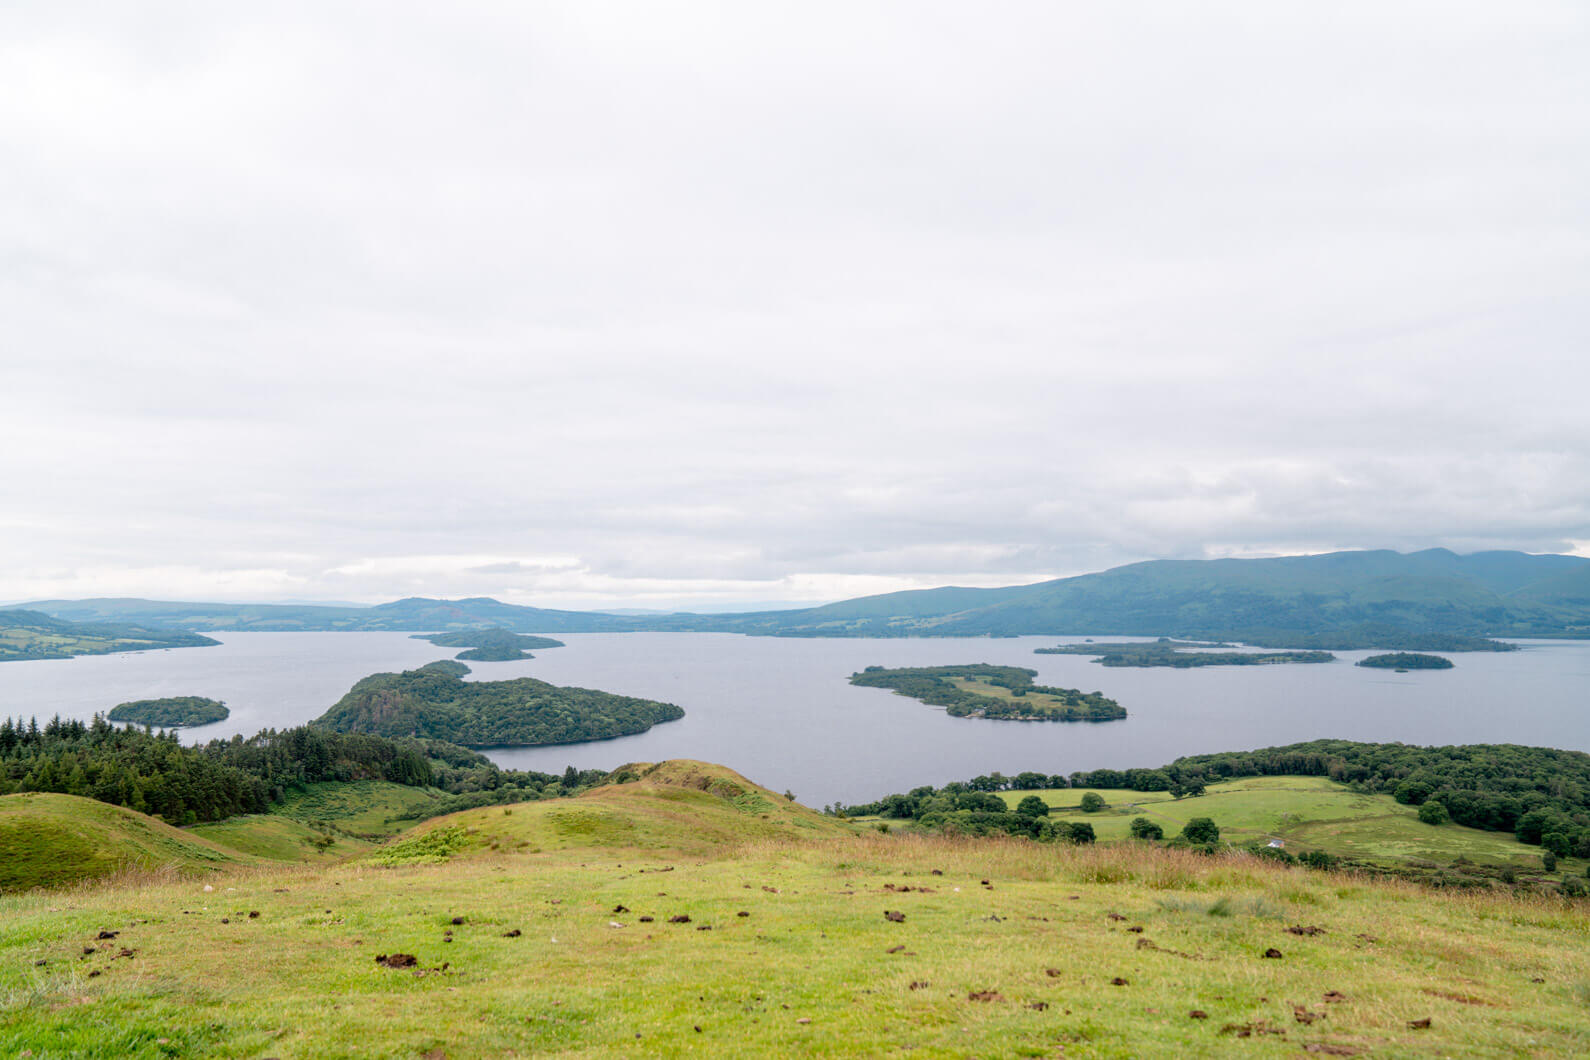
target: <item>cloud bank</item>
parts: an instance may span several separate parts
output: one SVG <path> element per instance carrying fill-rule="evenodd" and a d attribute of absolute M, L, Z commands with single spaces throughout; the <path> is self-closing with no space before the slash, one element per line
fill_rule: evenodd
<path fill-rule="evenodd" d="M 1580 3 L 1339 5 L 1147 4 L 1092 10 L 1045 4 L 644 4 L 94 5 L 21 2 L 0 15 L 0 600 L 95 595 L 261 599 L 484 594 L 551 606 L 669 606 L 828 599 L 928 584 L 1011 584 L 1144 558 L 1275 554 L 1355 547 L 1580 550 L 1590 541 L 1590 310 L 1590 15 Z"/>

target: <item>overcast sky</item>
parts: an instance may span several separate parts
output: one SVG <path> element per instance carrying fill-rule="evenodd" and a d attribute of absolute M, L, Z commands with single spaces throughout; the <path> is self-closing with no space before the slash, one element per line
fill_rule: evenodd
<path fill-rule="evenodd" d="M 1440 546 L 1590 552 L 1590 4 L 1566 3 L 600 3 L 105 3 L 9 0 L 0 24 L 0 600 L 117 595 L 196 599 L 342 599 L 478 594 L 552 606 L 704 606 L 829 599 L 915 586 L 1028 582 L 1143 559 Z"/>

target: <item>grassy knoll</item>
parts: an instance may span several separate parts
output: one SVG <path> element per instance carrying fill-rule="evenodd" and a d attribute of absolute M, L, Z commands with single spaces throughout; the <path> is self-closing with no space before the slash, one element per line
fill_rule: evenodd
<path fill-rule="evenodd" d="M 216 871 L 253 860 L 245 855 L 142 814 L 81 797 L 48 793 L 31 793 L 0 796 L 0 893 L 112 876 L 129 871 L 173 871 L 190 874 Z"/>
<path fill-rule="evenodd" d="M 669 763 L 578 799 L 479 809 L 424 823 L 387 851 L 429 844 L 433 857 L 407 861 L 375 854 L 336 866 L 285 866 L 239 872 L 205 893 L 197 882 L 131 881 L 121 886 L 0 898 L 0 1054 L 45 1057 L 370 1057 L 555 1055 L 1167 1057 L 1296 1053 L 1311 1045 L 1337 1055 L 1581 1055 L 1590 1050 L 1590 914 L 1557 899 L 1499 894 L 1437 894 L 1416 886 L 1140 846 L 1093 847 L 856 833 L 719 768 Z M 414 969 L 377 965 L 389 954 L 413 955 Z"/>
<path fill-rule="evenodd" d="M 1037 793 L 1051 805 L 1051 817 L 1090 822 L 1101 841 L 1127 838 L 1130 819 L 1141 815 L 1159 824 L 1167 836 L 1175 834 L 1193 817 L 1212 817 L 1220 827 L 1223 841 L 1239 843 L 1280 837 L 1293 854 L 1315 849 L 1344 858 L 1389 865 L 1418 860 L 1449 864 L 1461 857 L 1481 865 L 1508 866 L 1537 873 L 1541 867 L 1540 847 L 1519 843 L 1511 833 L 1486 831 L 1449 824 L 1435 826 L 1419 823 L 1416 807 L 1398 803 L 1389 795 L 1360 793 L 1325 778 L 1280 776 L 1247 778 L 1211 786 L 1203 797 L 1174 800 L 1168 792 L 1142 792 L 1114 789 L 1072 789 L 999 792 L 1013 809 L 1022 797 Z M 1080 799 L 1087 790 L 1097 791 L 1108 803 L 1107 810 L 1087 815 L 1080 810 Z M 1584 872 L 1584 862 L 1563 858 L 1559 871 L 1576 875 Z"/>

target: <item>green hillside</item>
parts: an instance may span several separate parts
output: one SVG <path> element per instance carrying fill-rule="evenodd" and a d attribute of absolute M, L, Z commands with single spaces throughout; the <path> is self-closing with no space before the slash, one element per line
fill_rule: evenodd
<path fill-rule="evenodd" d="M 218 641 L 208 637 L 186 632 L 149 629 L 123 622 L 103 622 L 88 624 L 65 620 L 34 610 L 2 610 L 0 614 L 0 661 L 32 659 L 63 659 L 79 656 L 180 647 L 216 645 Z"/>
<path fill-rule="evenodd" d="M 632 779 L 569 800 L 475 810 L 430 822 L 342 865 L 253 866 L 215 879 L 211 893 L 194 881 L 129 881 L 71 893 L 0 897 L 0 1054 L 42 1057 L 483 1057 L 545 1055 L 1169 1057 L 1297 1054 L 1490 1057 L 1583 1055 L 1590 1047 L 1590 916 L 1583 905 L 1531 892 L 1459 893 L 1268 863 L 1240 853 L 1209 856 L 1134 843 L 1082 846 L 858 833 L 716 766 L 676 762 L 627 768 Z"/>
<path fill-rule="evenodd" d="M 252 860 L 249 856 L 140 813 L 77 796 L 47 793 L 0 795 L 0 893 L 108 877 L 125 871 L 173 871 L 184 874 L 211 872 Z"/>

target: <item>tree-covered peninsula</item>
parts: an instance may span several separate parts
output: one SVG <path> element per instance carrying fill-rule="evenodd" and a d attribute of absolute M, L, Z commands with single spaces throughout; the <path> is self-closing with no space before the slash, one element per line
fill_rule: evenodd
<path fill-rule="evenodd" d="M 1291 651 L 1257 652 L 1191 650 L 1205 647 L 1196 643 L 1161 639 L 1157 642 L 1131 643 L 1085 643 L 1035 649 L 1035 654 L 1076 655 L 1095 656 L 1094 661 L 1108 667 L 1152 667 L 1193 668 L 1211 666 L 1247 666 L 1304 663 L 1322 663 L 1334 661 L 1336 656 L 1326 651 Z"/>
<path fill-rule="evenodd" d="M 563 642 L 547 637 L 521 634 L 500 628 L 493 628 L 416 636 L 412 639 L 422 639 L 442 647 L 460 647 L 468 649 L 456 655 L 456 659 L 470 661 L 516 661 L 534 658 L 529 649 L 544 649 L 564 646 Z"/>
<path fill-rule="evenodd" d="M 1084 693 L 1078 690 L 1032 684 L 1037 672 L 1030 669 L 982 664 L 890 669 L 874 666 L 850 676 L 852 685 L 885 688 L 935 706 L 943 706 L 951 716 L 1003 720 L 1046 721 L 1105 721 L 1126 718 L 1125 708 L 1098 692 Z"/>
<path fill-rule="evenodd" d="M 36 659 L 66 659 L 79 656 L 180 647 L 219 645 L 219 640 L 190 632 L 167 630 L 153 630 L 122 622 L 81 623 L 54 617 L 37 610 L 0 610 L 0 661 Z"/>
<path fill-rule="evenodd" d="M 165 729 L 206 725 L 223 720 L 229 716 L 229 710 L 221 701 L 199 696 L 181 696 L 125 702 L 113 707 L 108 714 L 109 720 Z"/>
<path fill-rule="evenodd" d="M 368 733 L 389 737 L 420 737 L 472 747 L 530 746 L 591 741 L 644 732 L 653 725 L 684 717 L 684 711 L 672 704 L 573 687 L 561 687 L 531 678 L 488 682 L 468 682 L 431 666 L 400 673 L 379 673 L 363 679 L 312 725 L 350 733 Z"/>
<path fill-rule="evenodd" d="M 1452 669 L 1454 665 L 1452 661 L 1440 656 L 1419 653 L 1399 652 L 1371 656 L 1359 661 L 1355 665 L 1368 668 L 1401 670 L 1439 670 Z"/>

